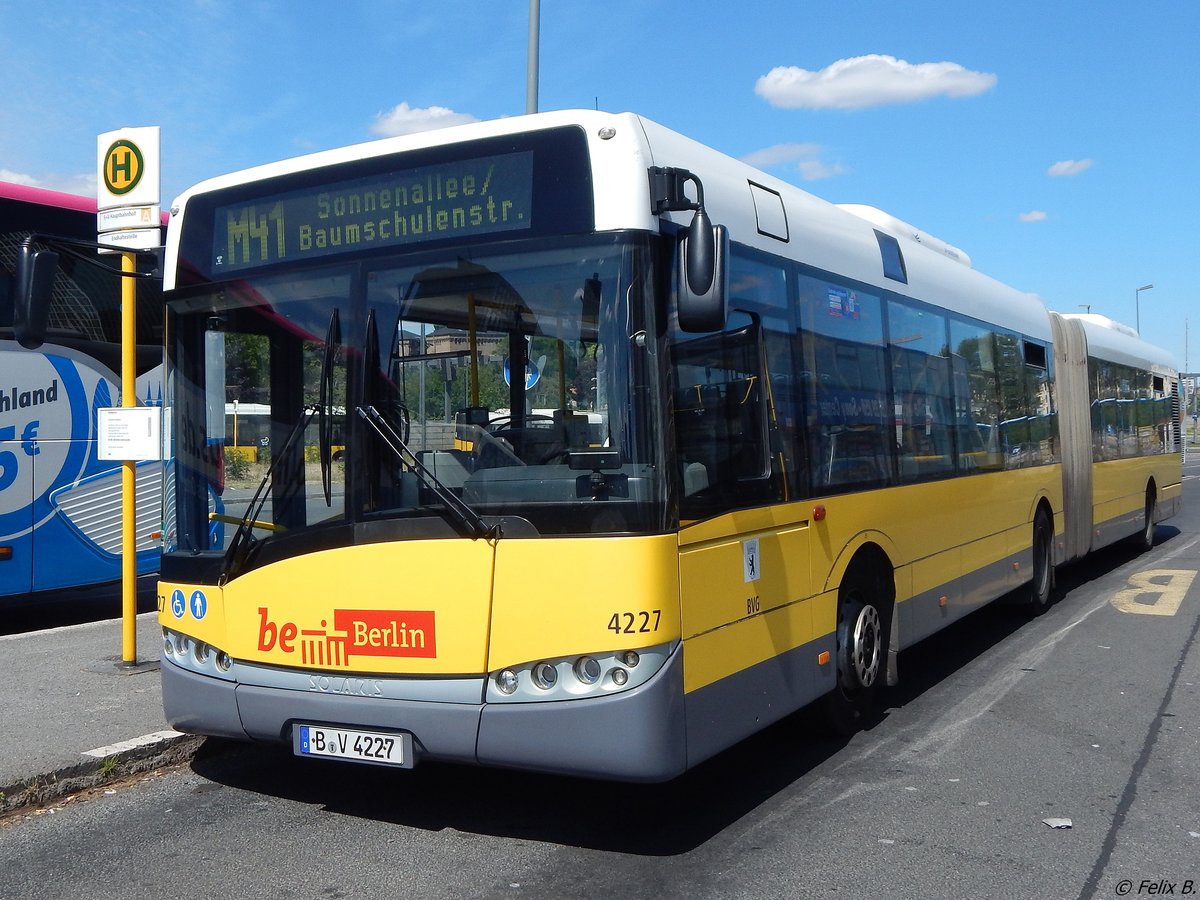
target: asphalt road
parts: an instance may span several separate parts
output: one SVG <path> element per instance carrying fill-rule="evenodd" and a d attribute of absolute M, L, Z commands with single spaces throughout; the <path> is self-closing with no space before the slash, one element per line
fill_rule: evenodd
<path fill-rule="evenodd" d="M 0 824 L 0 896 L 15 898 L 166 896 L 300 898 L 831 897 L 854 898 L 1097 898 L 1200 894 L 1200 579 L 1200 466 L 1191 464 L 1183 515 L 1160 526 L 1153 551 L 1114 548 L 1059 573 L 1059 600 L 1047 614 L 1030 622 L 1009 606 L 996 604 L 900 656 L 901 682 L 869 729 L 844 742 L 813 737 L 809 716 L 800 713 L 666 786 L 625 786 L 431 764 L 406 772 L 293 758 L 286 750 L 209 741 L 192 764 Z"/>

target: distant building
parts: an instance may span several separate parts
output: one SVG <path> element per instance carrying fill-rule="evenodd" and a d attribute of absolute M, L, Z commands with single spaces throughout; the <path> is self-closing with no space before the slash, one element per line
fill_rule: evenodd
<path fill-rule="evenodd" d="M 466 354 L 470 351 L 469 333 L 465 330 L 445 327 L 438 327 L 428 334 L 425 339 L 425 354 L 456 352 Z M 503 337 L 493 333 L 476 333 L 476 347 L 482 361 L 502 354 L 500 347 Z"/>

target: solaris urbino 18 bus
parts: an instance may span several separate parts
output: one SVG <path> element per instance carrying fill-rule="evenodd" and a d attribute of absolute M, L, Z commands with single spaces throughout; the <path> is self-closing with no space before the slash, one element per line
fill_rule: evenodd
<path fill-rule="evenodd" d="M 289 743 L 296 754 L 407 766 L 428 758 L 629 780 L 667 780 L 801 706 L 821 699 L 837 726 L 855 728 L 882 682 L 896 678 L 896 653 L 1002 594 L 1023 589 L 1034 612 L 1050 603 L 1054 566 L 1124 536 L 1151 543 L 1155 522 L 1177 510 L 1182 476 L 1177 372 L 1165 354 L 1102 317 L 1055 316 L 1038 301 L 974 272 L 964 254 L 869 208 L 839 208 L 634 115 L 564 112 L 478 124 L 320 153 L 210 180 L 179 197 L 168 234 L 168 386 L 172 446 L 158 615 L 164 628 L 163 705 L 173 727 L 204 734 Z M 224 492 L 225 514 L 210 513 L 206 497 L 220 470 L 226 402 L 269 405 L 269 452 L 256 488 Z"/>
<path fill-rule="evenodd" d="M 0 597 L 22 602 L 38 592 L 113 582 L 121 577 L 121 464 L 97 458 L 97 410 L 120 405 L 121 315 L 120 257 L 96 255 L 97 205 L 94 199 L 0 182 Z M 47 328 L 35 353 L 20 348 L 13 328 L 19 247 L 32 234 L 66 247 L 83 245 L 72 254 L 65 250 L 43 302 Z M 163 311 L 159 281 L 142 280 L 137 287 L 136 379 L 138 401 L 149 406 L 161 403 Z M 157 461 L 137 464 L 137 573 L 158 572 L 162 467 Z"/>

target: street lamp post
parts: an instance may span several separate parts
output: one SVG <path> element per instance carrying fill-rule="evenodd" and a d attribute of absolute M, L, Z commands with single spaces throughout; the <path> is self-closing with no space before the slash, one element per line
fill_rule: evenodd
<path fill-rule="evenodd" d="M 539 61 L 540 37 L 540 0 L 530 0 L 529 9 L 528 57 L 527 68 L 527 95 L 526 114 L 532 114 L 538 112 Z"/>
<path fill-rule="evenodd" d="M 1154 284 L 1147 284 L 1135 289 L 1135 328 L 1140 336 L 1140 293 L 1153 288 Z"/>

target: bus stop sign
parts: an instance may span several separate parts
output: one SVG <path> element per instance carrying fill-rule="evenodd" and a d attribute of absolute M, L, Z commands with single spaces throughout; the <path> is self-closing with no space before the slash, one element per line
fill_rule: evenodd
<path fill-rule="evenodd" d="M 151 249 L 161 245 L 160 200 L 160 128 L 152 127 L 126 128 L 97 135 L 97 171 L 98 239 L 101 244 L 124 250 Z"/>
<path fill-rule="evenodd" d="M 126 128 L 98 135 L 97 142 L 98 167 L 97 190 L 98 209 L 105 210 L 120 207 L 159 205 L 160 201 L 159 188 L 160 174 L 159 170 L 160 130 L 157 126 L 136 128 Z"/>

